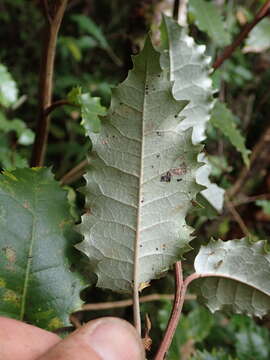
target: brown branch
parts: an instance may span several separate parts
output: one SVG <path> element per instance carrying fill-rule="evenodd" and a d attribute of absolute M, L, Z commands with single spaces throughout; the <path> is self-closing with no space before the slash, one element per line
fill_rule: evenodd
<path fill-rule="evenodd" d="M 116 308 L 128 307 L 133 305 L 133 300 L 131 299 L 126 299 L 128 300 L 112 301 L 113 302 L 96 303 L 86 304 L 82 306 L 82 310 L 79 311 L 95 311 L 111 309 Z M 148 295 L 140 297 L 140 303 L 156 301 L 170 300 L 174 300 L 175 295 L 171 294 L 150 294 L 152 295 Z M 188 300 L 192 300 L 196 299 L 196 295 L 186 295 L 185 299 Z"/>
<path fill-rule="evenodd" d="M 175 294 L 173 308 L 171 314 L 164 337 L 159 348 L 157 353 L 154 360 L 163 360 L 165 357 L 168 350 L 170 346 L 175 332 L 179 321 L 184 301 L 185 295 L 182 270 L 181 262 L 179 261 L 174 265 L 175 273 Z"/>
<path fill-rule="evenodd" d="M 225 202 L 226 206 L 232 215 L 235 220 L 238 224 L 244 235 L 248 236 L 249 237 L 251 235 L 246 225 L 242 218 L 238 212 L 235 208 L 232 202 L 227 198 L 225 198 Z"/>
<path fill-rule="evenodd" d="M 51 105 L 53 82 L 54 64 L 57 38 L 59 30 L 68 0 L 58 0 L 51 20 L 46 23 L 44 30 L 44 37 L 45 35 L 43 51 L 40 68 L 39 83 L 39 115 L 35 142 L 34 144 L 31 162 L 31 166 L 43 166 L 47 143 L 50 121 L 49 116 L 44 114 L 46 109 Z"/>
<path fill-rule="evenodd" d="M 51 24 L 52 22 L 52 20 L 49 9 L 48 0 L 43 0 L 42 3 L 44 10 L 45 15 L 48 22 L 49 23 Z"/>
<path fill-rule="evenodd" d="M 235 197 L 240 191 L 249 177 L 250 174 L 252 169 L 258 161 L 260 158 L 262 164 L 264 159 L 269 160 L 270 138 L 270 126 L 263 134 L 254 148 L 251 155 L 249 168 L 245 167 L 244 166 L 240 173 L 238 178 L 235 183 L 227 192 L 228 197 L 233 201 Z"/>
<path fill-rule="evenodd" d="M 268 0 L 261 8 L 257 13 L 255 16 L 253 21 L 245 25 L 242 30 L 233 42 L 232 44 L 225 48 L 224 52 L 217 58 L 213 65 L 214 70 L 218 69 L 223 63 L 225 60 L 229 58 L 236 49 L 243 41 L 248 35 L 251 30 L 264 18 L 269 14 L 270 6 L 270 0 Z"/>
<path fill-rule="evenodd" d="M 270 200 L 270 194 L 268 193 L 264 194 L 250 196 L 246 196 L 240 197 L 238 201 L 233 202 L 233 206 L 236 207 L 246 204 L 254 202 L 258 200 Z"/>
<path fill-rule="evenodd" d="M 190 275 L 183 281 L 181 281 L 182 277 L 181 263 L 177 261 L 175 269 L 177 275 L 176 280 L 177 290 L 176 291 L 174 304 L 171 316 L 164 337 L 156 355 L 154 360 L 164 360 L 165 358 L 173 338 L 176 329 L 181 315 L 182 310 L 186 292 L 188 287 L 191 282 L 200 278 L 215 277 L 220 277 L 227 278 L 231 279 L 231 277 L 214 274 L 208 273 L 202 274 L 194 273 Z"/>
<path fill-rule="evenodd" d="M 60 182 L 62 183 L 60 184 L 66 185 L 70 184 L 77 180 L 85 173 L 85 169 L 86 167 L 89 163 L 87 159 L 85 159 L 73 168 L 61 178 Z"/>

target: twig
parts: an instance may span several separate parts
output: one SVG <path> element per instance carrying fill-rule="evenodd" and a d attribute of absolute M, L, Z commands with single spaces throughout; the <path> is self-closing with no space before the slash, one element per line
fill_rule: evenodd
<path fill-rule="evenodd" d="M 72 183 L 77 180 L 85 173 L 85 169 L 86 167 L 89 163 L 87 159 L 85 159 L 73 168 L 61 178 L 60 182 L 63 184 L 67 185 Z"/>
<path fill-rule="evenodd" d="M 241 199 L 240 197 L 238 201 L 233 202 L 233 206 L 235 207 L 250 203 L 254 202 L 258 200 L 268 200 L 270 199 L 270 195 L 269 193 L 267 194 L 263 194 L 251 196 L 246 196 Z"/>
<path fill-rule="evenodd" d="M 177 21 L 178 22 L 179 9 L 180 1 L 181 0 L 174 0 L 173 15 L 173 19 Z"/>
<path fill-rule="evenodd" d="M 69 101 L 65 99 L 62 100 L 59 100 L 54 102 L 49 106 L 45 109 L 44 114 L 46 117 L 57 108 L 66 105 L 78 107 L 78 105 L 74 104 Z"/>
<path fill-rule="evenodd" d="M 164 360 L 173 338 L 176 329 L 180 318 L 185 297 L 186 292 L 189 285 L 192 281 L 202 278 L 213 277 L 220 277 L 227 278 L 231 279 L 231 277 L 220 275 L 208 273 L 202 274 L 194 273 L 190 275 L 181 283 L 182 275 L 179 274 L 182 273 L 181 266 L 180 262 L 176 263 L 177 267 L 175 270 L 178 274 L 178 278 L 176 278 L 177 282 L 178 282 L 177 286 L 177 290 L 175 296 L 175 300 L 171 316 L 164 337 L 156 355 L 154 360 Z"/>
<path fill-rule="evenodd" d="M 227 198 L 225 198 L 225 203 L 228 209 L 231 213 L 235 220 L 238 224 L 244 234 L 249 237 L 251 235 L 249 231 L 242 218 L 238 212 L 235 208 L 232 202 Z"/>
<path fill-rule="evenodd" d="M 250 163 L 249 168 L 245 167 L 241 170 L 238 178 L 233 186 L 228 190 L 227 194 L 230 199 L 233 200 L 236 195 L 240 192 L 240 189 L 242 189 L 244 184 L 248 178 L 251 170 L 255 163 L 260 157 L 261 159 L 265 157 L 269 159 L 270 137 L 270 126 L 263 134 L 260 139 L 258 143 L 255 146 L 252 152 L 252 154 L 250 158 Z"/>
<path fill-rule="evenodd" d="M 174 304 L 164 337 L 156 355 L 155 360 L 163 360 L 169 348 L 179 321 L 184 301 L 185 293 L 185 289 L 184 289 L 182 269 L 181 263 L 180 261 L 176 263 L 174 268 L 175 270 L 175 291 Z"/>
<path fill-rule="evenodd" d="M 213 65 L 214 70 L 218 69 L 223 63 L 225 60 L 229 58 L 236 49 L 243 41 L 247 36 L 249 33 L 256 25 L 258 23 L 269 14 L 270 6 L 270 0 L 268 0 L 261 8 L 257 13 L 255 16 L 253 21 L 245 25 L 242 30 L 233 42 L 232 44 L 225 48 L 224 52 L 217 58 Z"/>
<path fill-rule="evenodd" d="M 43 0 L 43 5 L 46 18 L 49 24 L 50 23 L 51 25 L 52 21 L 52 20 L 49 9 L 48 0 Z"/>
<path fill-rule="evenodd" d="M 53 82 L 54 64 L 57 38 L 59 30 L 68 0 L 57 0 L 56 9 L 51 21 L 51 23 L 49 20 L 44 29 L 45 40 L 41 62 L 39 80 L 39 115 L 35 141 L 32 155 L 31 166 L 43 166 L 47 143 L 50 120 L 49 116 L 44 114 L 45 111 L 51 104 Z M 44 3 L 46 6 L 46 1 Z"/>
<path fill-rule="evenodd" d="M 131 299 L 126 299 L 128 300 L 123 300 L 110 302 L 96 303 L 86 304 L 82 306 L 82 310 L 79 311 L 95 311 L 111 309 L 116 308 L 128 307 L 133 305 L 133 300 Z M 156 301 L 171 300 L 175 299 L 175 295 L 171 294 L 150 294 L 152 295 L 148 295 L 140 297 L 140 303 Z M 185 300 L 192 300 L 196 299 L 196 295 L 186 295 Z"/>

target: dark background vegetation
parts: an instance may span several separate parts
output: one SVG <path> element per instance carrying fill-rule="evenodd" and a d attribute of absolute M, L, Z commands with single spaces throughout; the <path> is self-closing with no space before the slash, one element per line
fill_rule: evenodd
<path fill-rule="evenodd" d="M 241 46 L 220 68 L 215 75 L 215 84 L 220 90 L 216 96 L 223 100 L 237 117 L 236 121 L 246 140 L 247 148 L 253 150 L 249 170 L 243 163 L 240 155 L 220 133 L 210 125 L 208 129 L 208 139 L 206 145 L 213 167 L 212 178 L 228 192 L 233 191 L 232 202 L 236 213 L 225 206 L 221 216 L 208 206 L 203 208 L 195 204 L 187 220 L 196 229 L 197 243 L 203 243 L 211 237 L 226 239 L 241 238 L 247 230 L 256 239 L 269 239 L 270 221 L 270 152 L 270 90 L 270 56 L 269 47 L 260 51 L 244 53 Z M 109 107 L 111 88 L 124 79 L 132 65 L 130 55 L 137 53 L 149 28 L 156 30 L 161 11 L 173 9 L 173 1 L 136 0 L 70 0 L 58 38 L 55 72 L 54 100 L 64 99 L 74 86 L 80 85 L 94 96 L 99 96 L 103 105 Z M 187 300 L 184 310 L 184 315 L 169 355 L 169 359 L 213 359 L 265 360 L 270 358 L 269 319 L 250 319 L 241 315 L 227 316 L 219 314 L 212 315 L 193 300 Z M 0 63 L 6 65 L 16 82 L 19 90 L 20 100 L 16 109 L 2 109 L 8 119 L 20 118 L 30 129 L 35 130 L 38 108 L 37 100 L 39 69 L 43 40 L 44 17 L 40 10 L 39 1 L 17 0 L 0 0 Z M 90 141 L 85 136 L 78 111 L 67 106 L 58 109 L 53 113 L 45 165 L 52 166 L 57 179 L 61 179 L 67 172 L 84 160 L 91 147 Z M 233 38 L 264 2 L 263 1 L 235 0 L 212 1 L 220 8 L 229 34 Z M 5 168 L 25 166 L 31 157 L 32 145 L 20 145 L 13 130 L 7 135 L 0 129 L 0 167 Z M 155 345 L 160 338 L 170 312 L 170 300 L 161 300 L 143 304 L 143 314 L 149 313 L 152 323 L 151 336 Z M 190 33 L 198 43 L 207 44 L 207 52 L 215 59 L 221 50 L 205 33 L 200 31 L 190 17 Z M 124 299 L 125 297 L 91 287 L 84 295 L 86 300 L 91 303 Z M 173 294 L 173 276 L 155 282 L 144 294 Z M 112 309 L 105 311 L 95 311 L 87 313 L 87 319 L 110 314 L 132 320 L 131 308 Z M 83 179 L 74 177 L 68 185 L 76 189 L 83 184 Z M 76 213 L 83 213 L 83 197 L 78 196 Z M 94 31 L 85 21 L 88 17 L 94 22 Z M 190 272 L 188 263 L 184 271 Z M 103 44 L 104 38 L 109 46 Z"/>

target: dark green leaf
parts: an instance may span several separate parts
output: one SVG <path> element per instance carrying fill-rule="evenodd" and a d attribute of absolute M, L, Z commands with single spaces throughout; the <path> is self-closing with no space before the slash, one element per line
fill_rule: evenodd
<path fill-rule="evenodd" d="M 82 287 L 82 281 L 79 275 L 73 270 L 73 266 L 76 261 L 73 245 L 78 241 L 78 236 L 72 230 L 73 221 L 70 213 L 66 191 L 62 190 L 48 169 L 42 168 L 34 169 L 20 169 L 10 172 L 4 172 L 0 177 L 0 292 L 0 314 L 29 322 L 43 328 L 51 330 L 55 328 L 67 325 L 69 314 L 80 307 L 81 303 L 79 293 Z"/>

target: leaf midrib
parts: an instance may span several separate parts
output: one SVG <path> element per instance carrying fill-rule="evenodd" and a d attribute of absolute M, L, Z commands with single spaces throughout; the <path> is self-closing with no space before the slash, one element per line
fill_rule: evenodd
<path fill-rule="evenodd" d="M 27 263 L 23 288 L 21 305 L 21 309 L 19 318 L 20 320 L 24 320 L 26 304 L 27 293 L 28 291 L 28 287 L 31 269 L 33 254 L 33 248 L 35 236 L 34 237 L 36 230 L 36 222 L 34 213 L 31 212 L 31 213 L 33 217 L 31 233 L 31 237 L 29 249 L 27 257 Z M 36 209 L 36 192 L 34 188 L 33 194 L 34 200 L 34 204 L 33 208 Z"/>
<path fill-rule="evenodd" d="M 248 281 L 242 280 L 238 279 L 240 278 L 235 277 L 222 273 L 214 273 L 208 272 L 210 273 L 204 273 L 196 272 L 197 276 L 198 274 L 198 279 L 203 278 L 205 279 L 210 278 L 218 278 L 218 280 L 225 279 L 229 280 L 234 281 L 237 283 L 247 286 L 269 297 L 270 295 L 270 294 L 263 289 L 259 288 L 255 285 L 247 282 Z"/>
<path fill-rule="evenodd" d="M 144 167 L 144 160 L 143 162 L 144 156 L 144 128 L 146 101 L 146 87 L 148 75 L 148 61 L 146 61 L 145 78 L 143 97 L 144 96 L 142 111 L 141 137 L 141 146 L 140 163 L 141 161 L 140 168 L 139 180 L 138 203 L 138 209 L 137 216 L 136 233 L 134 253 L 134 271 L 133 275 L 134 287 L 134 291 L 138 291 L 139 287 L 139 250 L 140 236 L 141 218 L 142 198 L 142 194 Z"/>

